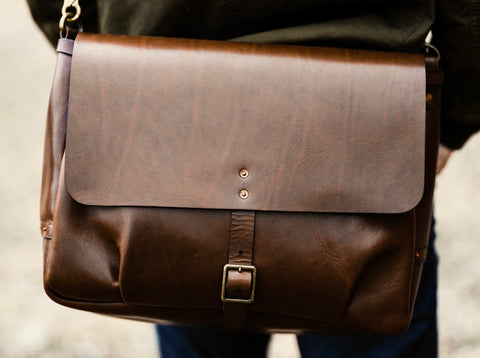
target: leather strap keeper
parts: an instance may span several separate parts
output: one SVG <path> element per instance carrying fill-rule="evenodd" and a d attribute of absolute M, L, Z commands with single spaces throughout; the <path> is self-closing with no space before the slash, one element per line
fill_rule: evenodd
<path fill-rule="evenodd" d="M 221 298 L 224 303 L 224 322 L 229 329 L 236 329 L 240 328 L 245 324 L 248 306 L 248 304 L 253 303 L 254 297 L 256 278 L 256 268 L 252 265 L 253 257 L 254 232 L 255 220 L 255 213 L 247 211 L 243 212 L 233 211 L 229 244 L 229 259 L 228 264 L 224 266 L 224 273 L 222 283 L 222 291 Z"/>

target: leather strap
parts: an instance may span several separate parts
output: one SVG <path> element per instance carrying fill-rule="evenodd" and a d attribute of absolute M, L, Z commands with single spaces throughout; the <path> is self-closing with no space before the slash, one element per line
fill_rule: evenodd
<path fill-rule="evenodd" d="M 57 52 L 62 53 L 67 55 L 72 56 L 74 47 L 75 41 L 68 39 L 60 38 L 58 41 L 57 48 Z"/>
<path fill-rule="evenodd" d="M 240 268 L 226 268 L 225 274 L 224 291 L 224 295 L 227 300 L 242 300 L 245 302 L 224 302 L 224 322 L 227 328 L 232 330 L 241 328 L 245 324 L 248 306 L 248 300 L 253 296 L 255 271 Z M 229 245 L 229 254 L 228 265 L 252 266 L 253 260 L 254 227 L 255 225 L 255 212 L 251 211 L 232 211 L 231 226 Z"/>

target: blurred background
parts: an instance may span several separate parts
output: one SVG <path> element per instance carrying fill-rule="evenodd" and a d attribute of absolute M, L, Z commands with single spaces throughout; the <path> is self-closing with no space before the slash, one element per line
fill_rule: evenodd
<path fill-rule="evenodd" d="M 40 236 L 38 214 L 44 130 L 48 99 L 55 63 L 55 52 L 34 24 L 24 1 L 0 0 L 1 7 L 0 14 L 0 357 L 158 357 L 153 325 L 105 317 L 64 308 L 50 301 L 44 293 L 42 285 L 42 240 Z M 480 357 L 480 261 L 478 257 L 480 246 L 480 135 L 476 135 L 461 151 L 454 153 L 445 170 L 437 180 L 436 207 L 438 240 L 437 247 L 440 257 L 439 320 L 440 334 L 440 357 Z M 269 357 L 298 357 L 294 336 L 276 334 L 270 347 Z"/>

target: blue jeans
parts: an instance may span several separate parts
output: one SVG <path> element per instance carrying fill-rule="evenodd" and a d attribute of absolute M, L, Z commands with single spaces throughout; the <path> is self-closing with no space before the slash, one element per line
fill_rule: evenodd
<path fill-rule="evenodd" d="M 411 324 L 407 332 L 400 336 L 326 335 L 300 335 L 296 337 L 302 357 L 307 358 L 319 357 L 336 358 L 358 357 L 365 358 L 398 358 L 402 357 L 415 358 L 433 358 L 438 356 L 438 344 L 436 310 L 437 274 L 438 259 L 434 247 L 434 222 L 433 220 L 427 257 L 423 271 Z M 269 334 L 255 334 L 212 331 L 170 326 L 156 326 L 162 358 L 229 358 L 242 357 L 255 358 L 265 357 L 267 346 L 270 338 Z"/>

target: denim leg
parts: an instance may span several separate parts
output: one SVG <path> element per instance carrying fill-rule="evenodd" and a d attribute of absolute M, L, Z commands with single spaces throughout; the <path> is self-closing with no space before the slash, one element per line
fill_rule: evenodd
<path fill-rule="evenodd" d="M 438 259 L 434 247 L 434 222 L 433 219 L 427 256 L 423 269 L 411 324 L 406 333 L 400 336 L 389 336 L 337 335 L 305 335 L 297 337 L 300 350 L 303 358 L 325 357 L 330 358 L 398 358 L 402 357 L 415 358 L 433 358 L 438 356 L 438 342 L 436 308 L 437 304 L 437 273 Z"/>
<path fill-rule="evenodd" d="M 270 335 L 264 334 L 253 334 L 222 331 L 205 330 L 182 327 L 157 325 L 156 329 L 160 347 L 161 358 L 257 358 L 265 358 Z"/>

